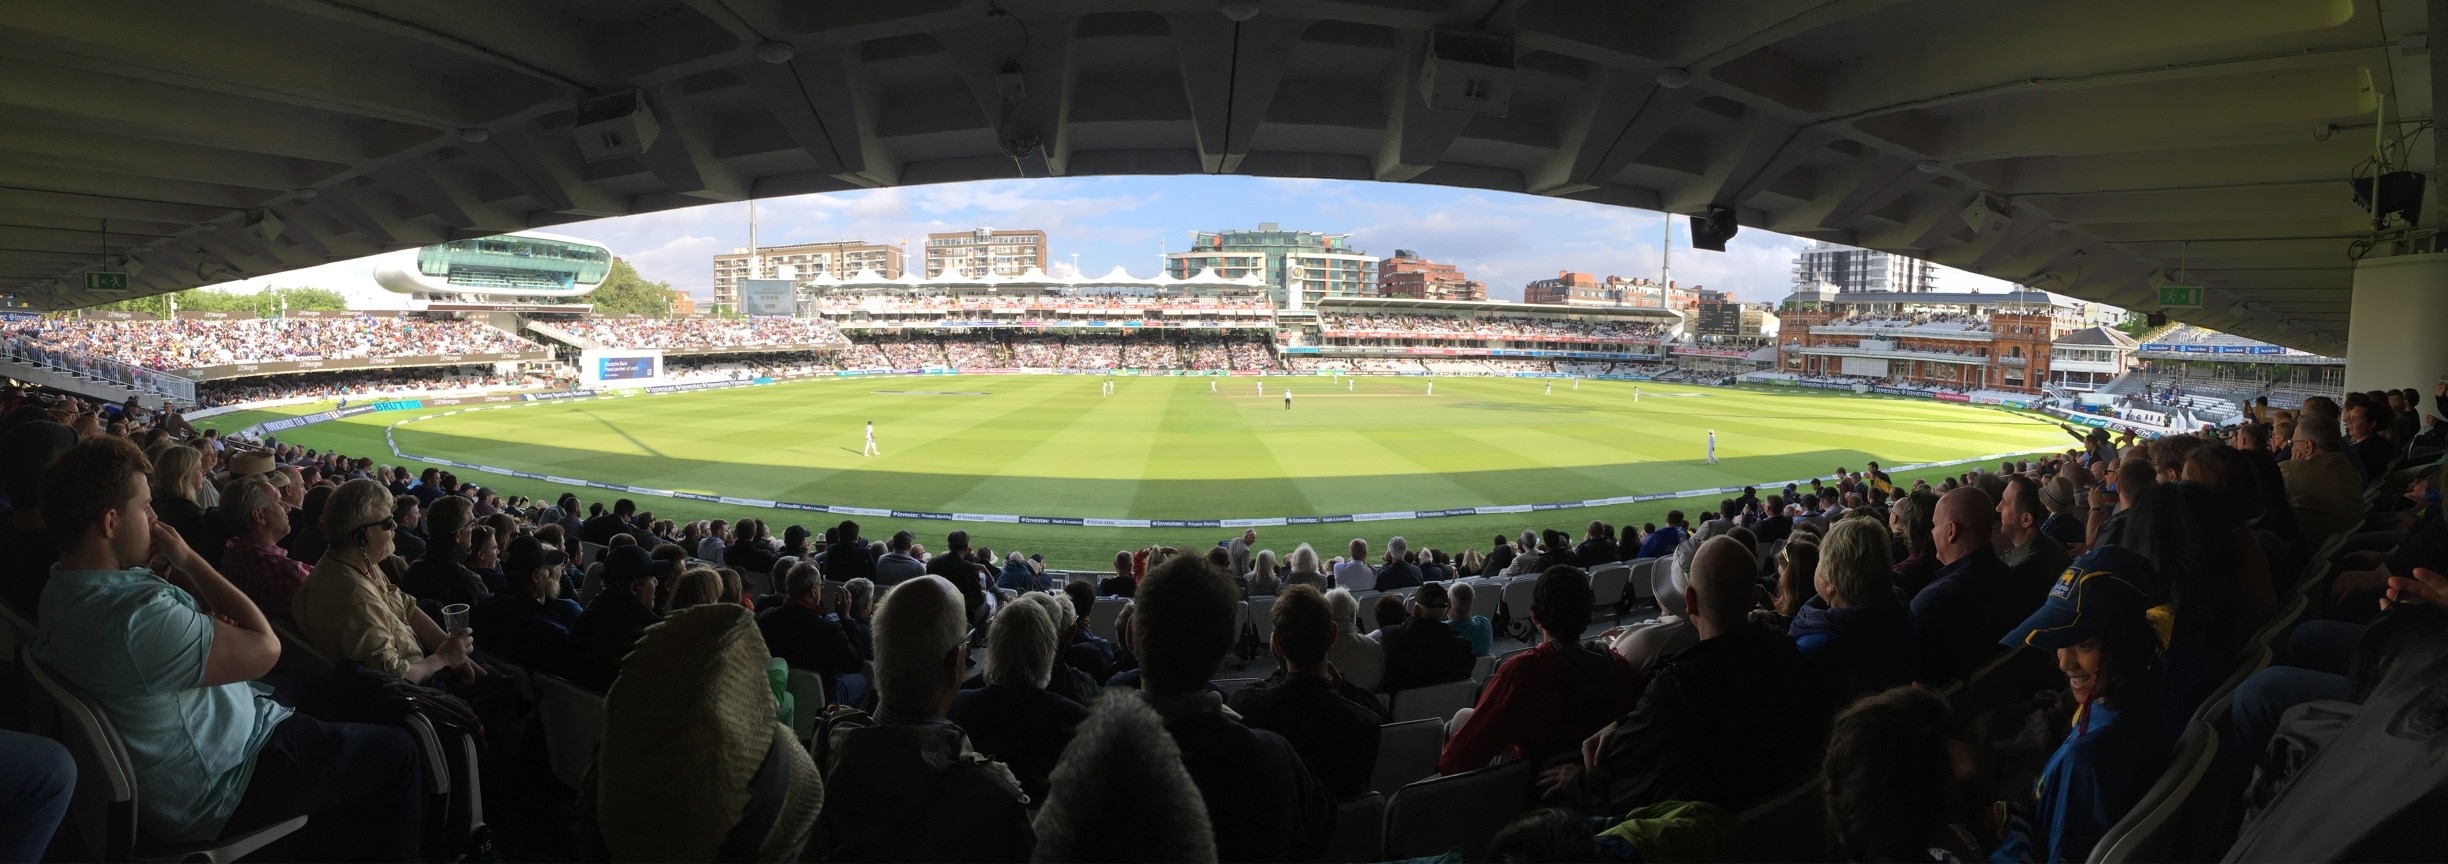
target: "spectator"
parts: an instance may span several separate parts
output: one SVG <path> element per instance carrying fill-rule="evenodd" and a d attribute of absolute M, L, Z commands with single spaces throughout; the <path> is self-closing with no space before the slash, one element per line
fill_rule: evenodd
<path fill-rule="evenodd" d="M 1358 601 L 1348 588 L 1337 588 L 1324 594 L 1336 626 L 1336 635 L 1328 651 L 1328 661 L 1336 668 L 1343 679 L 1367 692 L 1379 692 L 1385 671 L 1384 649 L 1378 642 L 1368 639 L 1358 631 Z"/>
<path fill-rule="evenodd" d="M 1649 535 L 1640 548 L 1638 557 L 1651 559 L 1670 556 L 1690 536 L 1683 510 L 1670 510 L 1667 516 L 1667 525 Z"/>
<path fill-rule="evenodd" d="M 62 744 L 49 738 L 14 731 L 0 730 L 0 787 L 0 860 L 31 862 L 42 861 L 71 804 L 78 774 L 74 758 Z"/>
<path fill-rule="evenodd" d="M 1998 498 L 1998 535 L 2005 543 L 2005 551 L 1998 552 L 1998 560 L 2004 560 L 2008 578 L 2015 584 L 2015 595 L 2045 595 L 2074 558 L 2066 552 L 2066 543 L 2060 543 L 2039 528 L 2049 513 L 2039 500 L 2039 481 L 2016 474 L 2005 481 L 2005 497 Z"/>
<path fill-rule="evenodd" d="M 1618 553 L 1613 542 L 1608 538 L 1609 528 L 1603 521 L 1594 520 L 1589 523 L 1584 539 L 1575 549 L 1576 557 L 1583 562 L 1612 562 L 1618 560 Z"/>
<path fill-rule="evenodd" d="M 1998 506 L 1978 488 L 1965 488 L 1946 493 L 1937 506 L 1933 536 L 1942 567 L 1936 580 L 1910 601 L 1911 618 L 1921 635 L 1919 680 L 1934 685 L 1959 680 L 1996 652 L 1994 643 L 2044 599 L 2049 581 L 2024 581 L 2025 574 L 2016 572 L 1990 548 Z M 1875 690 L 1910 679 L 1872 683 Z M 2025 524 L 2021 529 L 2036 539 L 2036 530 Z"/>
<path fill-rule="evenodd" d="M 1545 771 L 1540 784 L 1547 793 L 1600 815 L 1619 815 L 1644 806 L 1669 801 L 1704 801 L 1737 812 L 1786 790 L 1809 775 L 1825 737 L 1830 709 L 1824 685 L 1789 640 L 1745 621 L 1758 596 L 1754 559 L 1734 540 L 1719 538 L 1705 541 L 1694 558 L 1685 600 L 1700 641 L 1664 659 L 1649 676 L 1631 712 L 1593 734 L 1580 750 L 1587 757 Z"/>
<path fill-rule="evenodd" d="M 988 608 L 984 584 L 995 575 L 974 561 L 969 535 L 966 531 L 954 530 L 947 535 L 945 551 L 934 556 L 923 566 L 923 572 L 943 577 L 961 593 L 964 605 L 974 623 L 985 623 Z"/>
<path fill-rule="evenodd" d="M 1376 596 L 1372 602 L 1371 616 L 1377 626 L 1364 637 L 1383 646 L 1383 636 L 1401 625 L 1408 617 L 1405 601 L 1400 594 L 1381 594 Z"/>
<path fill-rule="evenodd" d="M 400 587 L 416 599 L 440 605 L 480 603 L 490 593 L 484 579 L 468 565 L 473 551 L 472 506 L 465 498 L 445 496 L 428 509 L 427 522 L 430 531 L 426 553 L 409 567 Z M 376 520 L 396 527 L 386 500 L 385 513 Z"/>
<path fill-rule="evenodd" d="M 2118 564 L 2119 572 L 2160 602 L 2147 611 L 2161 650 L 2158 710 L 2172 734 L 2180 732 L 2199 706 L 2235 669 L 2243 646 L 2259 629 L 2241 619 L 2243 555 L 2220 516 L 2221 496 L 2199 482 L 2156 483 L 2134 508 L 2123 546 L 2142 560 Z"/>
<path fill-rule="evenodd" d="M 470 656 L 474 647 L 470 628 L 446 633 L 379 569 L 379 562 L 390 556 L 395 522 L 390 515 L 392 497 L 374 480 L 346 482 L 333 494 L 324 514 L 324 533 L 335 541 L 292 600 L 292 614 L 307 642 L 332 661 L 354 661 L 377 672 L 399 676 L 415 683 L 428 683 L 447 670 L 459 684 L 471 683 L 485 674 Z"/>
<path fill-rule="evenodd" d="M 2082 544 L 2084 537 L 2083 511 L 2076 482 L 2069 473 L 2081 470 L 2080 466 L 2069 465 L 2065 471 L 2048 480 L 2040 491 L 2040 497 L 2048 515 L 2040 527 L 2040 533 L 2068 549 Z"/>
<path fill-rule="evenodd" d="M 2376 403 L 2349 401 L 2344 416 L 2349 444 L 2345 447 L 2346 454 L 2357 470 L 2362 482 L 2366 483 L 2386 473 L 2390 464 L 2394 461 L 2393 447 L 2380 433 L 2388 424 L 2384 408 Z"/>
<path fill-rule="evenodd" d="M 570 634 L 582 612 L 576 603 L 560 596 L 567 559 L 563 552 L 530 535 L 514 538 L 502 557 L 505 567 L 504 590 L 488 597 L 471 611 L 472 629 L 485 633 L 488 654 L 529 670 L 562 674 L 567 667 Z"/>
<path fill-rule="evenodd" d="M 609 689 L 618 675 L 622 661 L 646 629 L 663 620 L 654 607 L 658 584 L 649 553 L 633 544 L 608 548 L 599 578 L 603 586 L 572 631 L 569 668 L 571 681 L 601 692 Z"/>
<path fill-rule="evenodd" d="M 65 425 L 45 420 L 24 421 L 0 434 L 0 491 L 6 491 L 11 506 L 5 526 L 0 532 L 0 600 L 31 621 L 39 623 L 40 598 L 59 554 L 45 517 L 41 480 L 48 463 L 78 443 L 75 432 Z"/>
<path fill-rule="evenodd" d="M 1051 693 L 1084 705 L 1093 700 L 1099 689 L 1101 679 L 1091 672 L 1110 675 L 1109 663 L 1100 658 L 1080 658 L 1091 661 L 1084 667 L 1073 662 L 1075 655 L 1058 646 L 1053 656 L 1051 671 L 1045 689 Z M 1075 632 L 1082 620 L 1068 596 L 1041 592 L 1031 592 L 1020 596 L 1012 602 L 1037 604 L 1042 608 L 1059 633 Z M 973 684 L 964 683 L 964 687 L 981 686 L 985 683 L 982 678 Z M 1067 637 L 1062 644 L 1069 645 Z"/>
<path fill-rule="evenodd" d="M 938 577 L 921 574 L 890 589 L 875 617 L 877 707 L 874 725 L 833 729 L 822 768 L 827 792 L 819 821 L 819 847 L 827 860 L 1010 861 L 1026 858 L 1035 844 L 1024 795 L 1011 769 L 972 750 L 967 734 L 944 718 L 965 673 L 969 627 L 956 590 Z"/>
<path fill-rule="evenodd" d="M 286 550 L 277 545 L 278 539 L 290 532 L 287 510 L 272 487 L 261 476 L 244 476 L 231 480 L 216 515 L 223 521 L 228 538 L 221 553 L 221 567 L 228 579 L 273 620 L 289 625 L 291 604 L 298 589 L 306 582 L 311 569 L 303 562 L 290 559 Z"/>
<path fill-rule="evenodd" d="M 1451 615 L 1446 622 L 1469 641 L 1474 658 L 1492 655 L 1493 628 L 1488 618 L 1474 614 L 1476 588 L 1470 582 L 1452 582 L 1449 593 L 1452 606 Z"/>
<path fill-rule="evenodd" d="M 1218 846 L 1200 792 L 1183 766 L 1183 757 L 1156 711 L 1135 694 L 1118 691 L 1098 698 L 1053 772 L 1044 804 L 1036 819 L 1037 844 L 1031 861 L 1218 861 Z"/>
<path fill-rule="evenodd" d="M 1491 549 L 1482 560 L 1478 569 L 1473 571 L 1473 575 L 1493 576 L 1502 573 L 1511 563 L 1516 552 L 1507 538 L 1502 535 L 1497 535 L 1493 538 Z"/>
<path fill-rule="evenodd" d="M 1333 571 L 1333 584 L 1338 587 L 1358 592 L 1376 590 L 1378 574 L 1367 562 L 1368 546 L 1366 539 L 1354 538 L 1348 546 L 1349 558 L 1336 564 Z"/>
<path fill-rule="evenodd" d="M 1818 595 L 1803 606 L 1788 628 L 1803 659 L 1839 683 L 1838 691 L 1847 697 L 1909 682 L 1920 672 L 1921 637 L 1910 608 L 1893 585 L 1887 538 L 1875 523 L 1858 519 L 1839 519 L 1820 544 L 1821 557 L 1814 588 Z"/>
<path fill-rule="evenodd" d="M 421 527 L 422 505 L 414 495 L 400 494 L 395 496 L 393 514 L 400 527 L 395 536 L 395 551 L 404 561 L 415 561 L 423 558 L 428 548 L 428 542 Z"/>
<path fill-rule="evenodd" d="M 848 581 L 843 587 L 840 611 L 836 615 L 852 645 L 862 660 L 872 663 L 874 656 L 872 624 L 875 590 L 872 581 L 862 577 Z M 873 686 L 871 667 L 869 687 Z"/>
<path fill-rule="evenodd" d="M 1889 511 L 1888 525 L 1894 548 L 1906 555 L 1892 569 L 1896 585 L 1908 598 L 1916 596 L 1937 577 L 1942 564 L 1937 552 L 1934 535 L 1939 496 L 1925 491 L 1911 494 L 1897 501 Z"/>
<path fill-rule="evenodd" d="M 2028 802 L 2017 802 L 2008 818 L 2004 842 L 1990 854 L 1991 860 L 2067 861 L 2085 857 L 2112 825 L 2125 816 L 2161 774 L 2172 750 L 2163 725 L 2155 720 L 2158 679 L 2156 640 L 2146 615 L 2147 593 L 2127 575 L 2132 554 L 2112 547 L 2086 554 L 2066 571 L 2044 605 L 2005 638 L 2002 644 L 2054 651 L 2076 706 L 2071 732 L 2047 762 Z"/>
<path fill-rule="evenodd" d="M 2362 479 L 2351 457 L 2341 451 L 2342 441 L 2334 423 L 2316 414 L 2308 416 L 2296 428 L 2291 457 L 2280 464 L 2281 475 L 2300 530 L 2307 540 L 2315 542 L 2359 526 L 2363 520 Z"/>
<path fill-rule="evenodd" d="M 205 509 L 196 500 L 206 481 L 203 453 L 191 447 L 173 444 L 162 448 L 158 459 L 154 460 L 153 501 L 156 519 L 178 531 L 184 542 L 192 548 L 212 549 L 218 539 L 208 530 Z"/>
<path fill-rule="evenodd" d="M 844 520 L 835 531 L 835 541 L 825 551 L 820 565 L 826 578 L 831 581 L 848 582 L 863 578 L 873 581 L 875 575 L 873 558 L 868 554 L 866 541 L 860 537 L 860 527 L 855 521 Z"/>
<path fill-rule="evenodd" d="M 1374 697 L 1341 681 L 1325 655 L 1336 634 L 1329 606 L 1313 587 L 1295 586 L 1280 594 L 1271 611 L 1270 651 L 1278 658 L 1280 677 L 1275 682 L 1246 689 L 1235 695 L 1231 707 L 1251 726 L 1284 735 L 1307 768 L 1337 801 L 1366 794 L 1375 764 L 1382 718 Z"/>
<path fill-rule="evenodd" d="M 1537 645 L 1502 665 L 1486 685 L 1473 708 L 1459 713 L 1439 759 L 1439 772 L 1451 775 L 1483 767 L 1499 755 L 1514 751 L 1533 764 L 1573 750 L 1601 726 L 1632 709 L 1638 697 L 1638 674 L 1626 660 L 1605 649 L 1594 650 L 1580 642 L 1581 631 L 1587 627 L 1594 602 L 1586 573 L 1574 567 L 1555 567 L 1538 576 L 1529 613 L 1541 639 Z"/>
<path fill-rule="evenodd" d="M 2203 485 L 2209 494 L 2200 498 L 2209 507 L 2201 515 L 2209 517 L 2205 526 L 2233 553 L 2226 559 L 2234 564 L 2214 589 L 2230 593 L 2233 601 L 2231 623 L 2239 644 L 2253 637 L 2278 611 L 2278 588 L 2272 575 L 2271 558 L 2256 527 L 2264 522 L 2257 481 L 2249 459 L 2233 448 L 2211 447 L 2195 451 L 2182 468 L 2183 481 Z"/>
<path fill-rule="evenodd" d="M 1279 593 L 1283 585 L 1278 573 L 1277 557 L 1272 549 L 1259 551 L 1253 559 L 1253 568 L 1250 575 L 1249 586 L 1249 594 L 1253 596 L 1273 595 Z"/>
<path fill-rule="evenodd" d="M 1091 621 L 1095 604 L 1095 590 L 1086 579 L 1073 579 L 1062 585 L 1062 592 L 1068 599 L 1074 614 L 1072 634 L 1067 643 L 1066 656 L 1073 659 L 1073 664 L 1089 674 L 1094 679 L 1100 681 L 1112 674 L 1108 667 L 1114 662 L 1114 647 L 1110 641 L 1094 632 Z M 1079 662 L 1080 658 L 1094 659 L 1093 663 Z"/>
<path fill-rule="evenodd" d="M 1902 686 L 1857 700 L 1834 719 L 1823 764 L 1827 841 L 1847 861 L 1929 861 L 1943 851 L 1948 861 L 1980 860 L 1985 851 L 1947 823 L 1973 772 L 1970 746 L 1949 736 L 1953 723 L 1946 700 L 1928 689 Z"/>
<path fill-rule="evenodd" d="M 887 552 L 876 560 L 874 568 L 876 584 L 888 589 L 904 581 L 927 575 L 926 566 L 911 554 L 914 537 L 909 531 L 897 531 L 887 544 Z"/>
<path fill-rule="evenodd" d="M 988 629 L 983 688 L 963 690 L 952 704 L 946 718 L 968 733 L 977 751 L 1008 766 L 1031 801 L 1044 800 L 1049 778 L 1076 728 L 1089 711 L 1076 701 L 1049 692 L 1059 639 L 1056 627 L 1045 606 L 1034 602 L 1018 602 L 1004 605 L 993 617 Z"/>
<path fill-rule="evenodd" d="M 1409 616 L 1404 623 L 1385 632 L 1380 641 L 1384 648 L 1385 668 L 1381 686 L 1388 693 L 1470 678 L 1475 656 L 1469 638 L 1447 624 L 1446 619 L 1451 607 L 1444 585 L 1428 584 L 1420 587 L 1409 600 Z"/>
<path fill-rule="evenodd" d="M 753 542 L 754 536 L 764 531 L 764 522 L 754 519 L 742 519 L 738 523 L 742 537 L 749 538 L 726 548 L 723 559 L 717 559 L 739 571 L 769 574 L 774 570 L 776 557 L 773 550 L 763 543 Z"/>
<path fill-rule="evenodd" d="M 133 831 L 168 842 L 186 843 L 237 835 L 304 814 L 314 818 L 274 850 L 308 860 L 367 859 L 407 861 L 421 858 L 422 792 L 416 744 L 402 728 L 329 723 L 300 715 L 254 691 L 248 683 L 273 669 L 281 644 L 259 609 L 170 530 L 151 518 L 148 466 L 133 443 L 101 436 L 63 452 L 41 475 L 42 512 L 59 543 L 60 560 L 42 594 L 40 622 L 29 655 L 93 701 L 119 731 L 140 797 Z M 143 567 L 155 557 L 168 560 L 175 585 Z"/>
<path fill-rule="evenodd" d="M 784 575 L 785 599 L 782 604 L 758 614 L 756 623 L 771 656 L 785 660 L 792 668 L 814 673 L 822 677 L 828 702 L 856 707 L 865 705 L 869 687 L 864 664 L 838 617 L 827 613 L 821 598 L 825 587 L 815 564 L 797 561 Z"/>
<path fill-rule="evenodd" d="M 1313 548 L 1305 542 L 1294 549 L 1287 562 L 1288 573 L 1282 579 L 1283 588 L 1298 584 L 1305 584 L 1323 592 L 1330 588 L 1319 558 Z"/>
<path fill-rule="evenodd" d="M 1307 861 L 1323 853 L 1334 814 L 1332 802 L 1289 743 L 1278 734 L 1246 726 L 1224 711 L 1221 699 L 1208 685 L 1240 634 L 1241 593 L 1232 579 L 1197 556 L 1177 556 L 1151 569 L 1134 599 L 1133 639 L 1141 662 L 1141 688 L 1181 750 L 1184 767 L 1199 788 L 1216 835 L 1219 861 Z"/>
<path fill-rule="evenodd" d="M 730 524 L 725 520 L 716 519 L 710 522 L 705 536 L 701 538 L 693 551 L 695 557 L 703 560 L 718 562 L 724 561 L 727 550 L 733 538 L 733 534 Z"/>
<path fill-rule="evenodd" d="M 787 527 L 782 545 L 777 553 L 778 557 L 789 557 L 804 561 L 811 560 L 818 551 L 809 545 L 810 531 L 803 526 L 795 524 Z"/>
<path fill-rule="evenodd" d="M 1246 529 L 1243 533 L 1227 542 L 1225 547 L 1230 559 L 1229 573 L 1237 578 L 1252 573 L 1251 554 L 1258 535 L 1254 529 Z"/>
<path fill-rule="evenodd" d="M 1097 587 L 1098 596 L 1122 597 L 1126 598 L 1131 597 L 1136 585 L 1134 577 L 1134 557 L 1129 551 L 1117 552 L 1114 563 L 1115 573 L 1104 578 Z"/>
<path fill-rule="evenodd" d="M 721 574 L 712 568 L 700 566 L 692 566 L 683 570 L 677 579 L 666 602 L 666 613 L 693 606 L 724 602 L 725 591 Z"/>
<path fill-rule="evenodd" d="M 636 511 L 635 501 L 624 498 L 616 501 L 611 512 L 595 516 L 583 523 L 580 534 L 586 542 L 608 546 L 613 536 L 632 531 L 631 520 Z M 432 506 L 429 499 L 427 505 Z"/>
<path fill-rule="evenodd" d="M 1417 587 L 1425 581 L 1426 577 L 1414 560 L 1416 553 L 1410 549 L 1407 540 L 1399 535 L 1389 539 L 1386 563 L 1376 571 L 1376 590 L 1387 591 Z"/>

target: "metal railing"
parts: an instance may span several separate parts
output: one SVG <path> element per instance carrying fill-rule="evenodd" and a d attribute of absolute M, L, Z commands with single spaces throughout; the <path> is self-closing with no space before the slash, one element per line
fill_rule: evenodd
<path fill-rule="evenodd" d="M 67 375 L 109 383 L 189 404 L 197 403 L 195 381 L 168 373 L 78 352 L 44 348 L 17 337 L 9 337 L 0 346 L 0 351 L 12 360 Z"/>

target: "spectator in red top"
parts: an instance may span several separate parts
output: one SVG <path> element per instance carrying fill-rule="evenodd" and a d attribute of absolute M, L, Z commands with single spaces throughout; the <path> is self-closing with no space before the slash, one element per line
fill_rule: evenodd
<path fill-rule="evenodd" d="M 1539 576 L 1533 592 L 1531 617 L 1542 638 L 1536 647 L 1504 664 L 1488 682 L 1475 707 L 1457 713 L 1438 763 L 1441 774 L 1456 774 L 1482 767 L 1508 751 L 1535 763 L 1554 755 L 1576 753 L 1582 741 L 1611 721 L 1631 711 L 1640 696 L 1639 675 L 1627 661 L 1608 650 L 1590 650 L 1579 641 L 1595 603 L 1587 573 L 1576 566 L 1553 566 Z"/>
<path fill-rule="evenodd" d="M 277 543 L 291 531 L 289 512 L 279 493 L 259 475 L 235 478 L 223 491 L 223 501 L 216 511 L 230 535 L 221 554 L 220 568 L 226 577 L 274 621 L 289 624 L 291 598 L 312 571 L 308 564 L 290 558 L 287 551 Z"/>

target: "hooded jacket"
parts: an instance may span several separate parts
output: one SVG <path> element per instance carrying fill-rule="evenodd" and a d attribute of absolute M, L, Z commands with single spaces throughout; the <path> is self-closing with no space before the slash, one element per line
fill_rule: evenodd
<path fill-rule="evenodd" d="M 1797 613 L 1787 630 L 1804 660 L 1835 680 L 1839 691 L 1849 697 L 1911 682 L 1919 672 L 1921 638 L 1909 608 L 1899 594 L 1884 603 L 1830 608 L 1824 596 L 1811 598 Z"/>

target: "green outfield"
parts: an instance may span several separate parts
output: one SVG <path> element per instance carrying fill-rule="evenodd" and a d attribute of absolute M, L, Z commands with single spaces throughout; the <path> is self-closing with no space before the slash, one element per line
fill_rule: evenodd
<path fill-rule="evenodd" d="M 460 412 L 397 427 L 398 445 L 413 454 L 581 479 L 733 497 L 920 511 L 1129 519 L 1230 519 L 1454 509 L 1655 494 L 1805 478 L 1876 459 L 1891 466 L 2065 446 L 2068 438 L 2050 422 L 1995 409 L 1817 391 L 1728 389 L 1649 383 L 1612 382 L 1517 379 L 1436 379 L 1364 377 L 1353 382 L 1303 377 L 1211 379 L 1118 377 L 1111 397 L 1089 376 L 923 376 L 820 381 Z M 1262 529 L 1262 545 L 1281 548 L 1308 541 L 1331 554 L 1355 535 L 1378 541 L 1398 533 L 1453 549 L 1527 526 L 1575 528 L 1591 519 L 1656 522 L 1673 501 L 1585 509 Z M 1124 545 L 1211 543 L 1222 531 L 870 520 L 931 537 L 961 526 L 1000 548 L 1042 549 L 1064 566 L 1093 567 Z M 388 460 L 383 427 L 424 413 L 380 412 L 291 431 L 287 441 Z M 765 516 L 780 524 L 818 524 L 838 517 L 664 498 L 641 498 L 641 506 L 678 519 Z M 558 494 L 549 483 L 460 471 L 461 476 L 515 494 Z M 862 429 L 873 420 L 881 456 L 862 456 Z M 1717 432 L 1719 464 L 1705 463 L 1710 429 Z"/>

